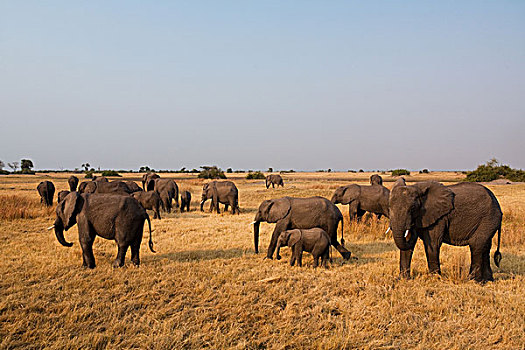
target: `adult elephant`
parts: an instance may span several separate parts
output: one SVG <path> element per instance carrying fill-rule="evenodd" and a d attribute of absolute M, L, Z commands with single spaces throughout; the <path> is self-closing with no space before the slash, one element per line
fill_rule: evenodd
<path fill-rule="evenodd" d="M 37 186 L 37 190 L 41 198 L 41 203 L 43 203 L 47 206 L 52 206 L 53 204 L 53 199 L 55 191 L 55 187 L 53 183 L 49 181 L 43 181 Z"/>
<path fill-rule="evenodd" d="M 351 184 L 346 186 L 342 186 L 336 189 L 331 199 L 332 203 L 337 204 L 349 205 L 349 212 L 350 220 L 356 218 L 358 222 L 366 212 L 375 213 L 379 220 L 382 215 L 388 217 L 388 204 L 390 192 L 387 188 L 382 185 L 382 178 L 378 175 L 372 175 L 370 179 L 371 185 L 361 186 L 363 185 Z"/>
<path fill-rule="evenodd" d="M 154 185 L 153 189 L 160 197 L 165 210 L 170 214 L 172 207 L 172 200 L 176 201 L 175 202 L 175 207 L 178 208 L 179 206 L 178 196 L 179 194 L 179 190 L 178 186 L 174 180 L 170 179 L 158 178 L 154 178 Z M 149 180 L 150 182 L 153 180 Z M 148 189 L 149 191 L 149 184 Z"/>
<path fill-rule="evenodd" d="M 211 182 L 204 184 L 201 199 L 200 209 L 203 211 L 203 207 L 206 200 L 210 199 L 212 200 L 210 210 L 211 212 L 215 208 L 216 212 L 220 214 L 219 203 L 225 204 L 225 211 L 227 211 L 230 205 L 232 209 L 232 214 L 240 213 L 238 202 L 238 190 L 236 186 L 233 182 L 229 181 L 211 181 Z"/>
<path fill-rule="evenodd" d="M 274 187 L 275 189 L 275 185 L 279 186 L 284 187 L 284 183 L 282 178 L 281 175 L 277 174 L 269 174 L 271 175 L 267 175 L 265 181 L 266 189 L 268 189 L 271 184 L 273 189 Z"/>
<path fill-rule="evenodd" d="M 79 187 L 79 193 L 103 193 L 123 195 L 128 195 L 132 193 L 129 188 L 124 182 L 120 181 L 109 182 L 97 181 L 88 181 L 85 186 Z"/>
<path fill-rule="evenodd" d="M 144 190 L 136 183 L 136 182 L 128 180 L 129 181 L 121 181 L 126 184 L 131 193 L 142 191 Z"/>
<path fill-rule="evenodd" d="M 78 187 L 79 180 L 76 176 L 72 175 L 68 178 L 68 183 L 70 190 L 70 192 L 73 192 L 77 190 L 77 185 Z"/>
<path fill-rule="evenodd" d="M 154 189 L 154 180 L 160 178 L 160 177 L 158 174 L 154 173 L 145 173 L 142 178 L 142 187 L 144 191 L 153 191 Z"/>
<path fill-rule="evenodd" d="M 497 267 L 501 259 L 500 244 L 502 213 L 499 203 L 493 193 L 482 185 L 471 183 L 461 183 L 449 186 L 445 186 L 435 181 L 427 181 L 408 186 L 397 184 L 393 187 L 389 199 L 390 225 L 395 243 L 400 250 L 400 274 L 406 277 L 410 276 L 410 266 L 414 247 L 418 238 L 422 239 L 425 249 L 429 271 L 433 273 L 441 273 L 439 256 L 441 244 L 445 243 L 457 246 L 469 245 L 471 253 L 470 277 L 479 282 L 492 281 L 493 276 L 490 264 L 490 251 L 493 237 L 498 230 L 498 246 L 493 258 Z"/>
<path fill-rule="evenodd" d="M 325 198 L 321 197 L 298 198 L 290 197 L 282 197 L 282 198 L 263 201 L 260 205 L 254 220 L 254 239 L 255 253 L 259 253 L 259 230 L 261 222 L 276 223 L 267 252 L 267 258 L 272 259 L 277 243 L 278 238 L 283 231 L 293 229 L 309 229 L 317 227 L 321 228 L 327 232 L 333 245 L 345 259 L 350 259 L 351 253 L 342 244 L 344 244 L 343 231 L 343 217 L 339 209 L 331 202 Z M 341 245 L 337 240 L 337 229 L 340 221 L 341 223 L 342 233 Z"/>
<path fill-rule="evenodd" d="M 56 219 L 53 225 L 49 229 L 54 229 L 57 240 L 64 246 L 71 247 L 72 243 L 66 241 L 62 233 L 78 223 L 79 240 L 83 254 L 83 267 L 95 268 L 95 259 L 93 253 L 92 246 L 96 236 L 116 241 L 118 248 L 117 257 L 113 264 L 114 268 L 123 266 L 127 249 L 131 246 L 131 260 L 136 266 L 140 264 L 139 254 L 143 233 L 144 222 L 148 221 L 150 234 L 148 243 L 150 250 L 154 253 L 151 231 L 151 225 L 149 217 L 145 210 L 135 199 L 128 196 L 122 196 L 106 194 L 81 194 L 72 191 L 56 208 Z"/>

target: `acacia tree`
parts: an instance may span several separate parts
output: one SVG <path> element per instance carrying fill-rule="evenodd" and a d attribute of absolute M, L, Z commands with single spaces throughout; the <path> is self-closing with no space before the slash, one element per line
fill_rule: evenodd
<path fill-rule="evenodd" d="M 19 166 L 19 163 L 17 162 L 11 162 L 13 163 L 8 163 L 8 166 L 12 169 L 13 169 L 14 172 L 16 172 Z"/>

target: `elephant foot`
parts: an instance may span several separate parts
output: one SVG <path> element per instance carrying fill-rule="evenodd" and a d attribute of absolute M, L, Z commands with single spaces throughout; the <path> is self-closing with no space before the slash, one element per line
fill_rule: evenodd
<path fill-rule="evenodd" d="M 122 265 L 118 259 L 114 261 L 112 265 L 113 268 L 119 268 L 123 266 L 124 265 L 122 262 Z"/>
<path fill-rule="evenodd" d="M 276 260 L 281 260 L 281 256 L 280 255 L 276 255 Z"/>
<path fill-rule="evenodd" d="M 342 252 L 341 254 L 344 260 L 349 260 L 351 257 L 351 252 Z"/>

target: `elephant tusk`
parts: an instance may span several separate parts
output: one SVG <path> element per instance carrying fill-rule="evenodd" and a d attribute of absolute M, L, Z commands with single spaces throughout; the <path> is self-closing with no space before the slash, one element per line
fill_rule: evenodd
<path fill-rule="evenodd" d="M 250 223 L 248 224 L 251 225 L 252 225 L 256 223 L 258 221 L 254 221 Z"/>
<path fill-rule="evenodd" d="M 387 232 L 390 232 L 391 229 L 389 226 L 385 233 L 385 235 L 389 233 Z"/>
<path fill-rule="evenodd" d="M 406 238 L 408 236 L 409 232 L 408 228 L 405 232 L 404 237 Z"/>
<path fill-rule="evenodd" d="M 54 225 L 51 226 L 46 229 L 49 230 L 50 230 L 54 228 L 56 226 Z"/>

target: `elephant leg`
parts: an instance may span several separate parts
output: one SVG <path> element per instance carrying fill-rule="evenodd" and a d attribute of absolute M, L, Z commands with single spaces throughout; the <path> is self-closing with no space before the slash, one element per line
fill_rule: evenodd
<path fill-rule="evenodd" d="M 316 254 L 314 255 L 313 256 L 313 267 L 316 268 L 317 268 L 319 264 L 319 260 L 320 256 Z"/>
<path fill-rule="evenodd" d="M 128 247 L 128 244 L 124 244 L 120 245 L 119 243 L 118 247 L 118 251 L 117 256 L 113 264 L 114 269 L 115 268 L 124 266 L 125 259 L 125 255 L 127 251 Z"/>
<path fill-rule="evenodd" d="M 282 232 L 286 230 L 288 226 L 288 222 L 286 221 L 278 221 L 276 225 L 272 234 L 271 240 L 268 249 L 267 254 L 267 258 L 272 259 L 273 257 L 274 251 L 275 251 L 278 239 L 281 233 Z"/>
<path fill-rule="evenodd" d="M 409 278 L 410 276 L 410 271 L 411 261 L 414 249 L 410 249 L 412 250 L 408 250 L 404 251 L 400 250 L 400 276 L 403 278 Z"/>
<path fill-rule="evenodd" d="M 89 223 L 85 220 L 79 219 L 77 223 L 78 227 L 79 238 L 79 242 L 82 249 L 83 262 L 83 266 L 87 267 L 92 269 L 96 267 L 95 260 L 92 248 L 94 241 L 96 236 L 95 233 L 90 230 Z"/>
<path fill-rule="evenodd" d="M 484 251 L 483 247 L 480 247 L 476 245 L 470 245 L 471 257 L 471 264 L 469 276 L 470 279 L 473 279 L 478 282 L 483 282 L 483 259 Z"/>
<path fill-rule="evenodd" d="M 382 216 L 382 214 L 376 214 L 377 221 L 378 220 L 380 220 Z"/>
<path fill-rule="evenodd" d="M 210 205 L 210 212 L 213 212 L 214 208 L 215 208 L 213 199 L 212 198 Z"/>
<path fill-rule="evenodd" d="M 337 241 L 337 226 L 338 228 L 337 222 L 335 225 L 331 225 L 329 226 L 329 230 L 327 232 L 330 238 L 330 242 L 336 249 L 341 255 L 345 260 L 349 260 L 351 256 L 351 252 L 348 250 L 342 245 Z"/>
<path fill-rule="evenodd" d="M 489 247 L 484 250 L 482 258 L 482 276 L 484 281 L 494 281 L 493 274 L 490 264 L 490 244 Z"/>
<path fill-rule="evenodd" d="M 229 208 L 229 204 L 225 204 L 224 208 L 224 212 L 227 212 Z M 232 205 L 232 212 L 234 210 Z"/>
<path fill-rule="evenodd" d="M 356 219 L 358 212 L 358 203 L 357 203 L 354 201 L 349 204 L 349 219 L 350 223 L 355 217 Z"/>
<path fill-rule="evenodd" d="M 296 250 L 296 257 L 297 263 L 299 267 L 302 267 L 302 258 L 303 252 L 302 245 L 298 243 L 294 247 L 295 252 Z"/>
<path fill-rule="evenodd" d="M 367 212 L 365 211 L 360 208 L 357 209 L 356 217 L 356 221 L 359 222 L 360 222 L 365 213 Z"/>
<path fill-rule="evenodd" d="M 131 245 L 131 259 L 132 263 L 136 266 L 139 266 L 140 264 L 140 259 L 139 255 L 142 236 L 139 236 Z"/>
<path fill-rule="evenodd" d="M 440 253 L 441 241 L 432 234 L 427 231 L 422 234 L 422 239 L 424 244 L 427 261 L 429 272 L 432 273 L 441 274 L 440 265 L 439 255 Z M 440 230 L 439 223 L 434 230 Z"/>
<path fill-rule="evenodd" d="M 159 205 L 158 204 L 155 208 L 155 214 L 158 219 L 161 220 Z"/>

